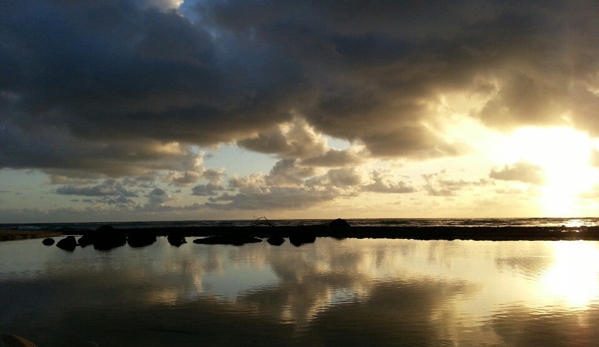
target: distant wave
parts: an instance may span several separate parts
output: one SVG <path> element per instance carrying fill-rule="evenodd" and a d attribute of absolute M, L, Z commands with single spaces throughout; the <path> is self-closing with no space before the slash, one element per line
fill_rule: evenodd
<path fill-rule="evenodd" d="M 400 218 L 386 218 L 382 219 L 347 219 L 351 226 L 380 227 L 469 227 L 473 228 L 480 227 L 559 227 L 563 226 L 574 227 L 584 227 L 599 226 L 599 218 L 471 218 L 441 219 L 413 218 L 408 219 Z M 263 220 L 209 220 L 187 221 L 150 221 L 128 222 L 101 222 L 79 223 L 20 223 L 0 224 L 0 230 L 48 230 L 53 231 L 76 230 L 94 230 L 103 225 L 109 224 L 116 228 L 148 228 L 171 227 L 212 227 L 216 226 L 229 227 L 239 227 L 265 224 Z M 320 219 L 299 219 L 295 220 L 269 220 L 268 222 L 276 226 L 307 226 L 326 225 L 332 220 Z"/>

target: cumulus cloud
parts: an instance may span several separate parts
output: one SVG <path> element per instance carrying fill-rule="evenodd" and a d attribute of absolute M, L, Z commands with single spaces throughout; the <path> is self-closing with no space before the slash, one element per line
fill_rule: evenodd
<path fill-rule="evenodd" d="M 424 189 L 430 196 L 454 196 L 459 191 L 467 188 L 492 184 L 488 181 L 483 179 L 476 181 L 469 181 L 461 179 L 454 179 L 448 178 L 448 173 L 444 170 L 429 174 L 423 174 L 422 177 L 425 181 Z"/>
<path fill-rule="evenodd" d="M 272 154 L 277 154 L 279 157 L 287 159 L 292 158 L 308 158 L 324 155 L 327 151 L 327 144 L 325 139 L 315 131 L 303 118 L 295 117 L 292 122 L 282 124 L 265 131 L 260 131 L 254 136 L 250 138 L 238 141 L 239 146 L 258 152 Z"/>
<path fill-rule="evenodd" d="M 465 151 L 459 144 L 447 142 L 434 126 L 442 94 L 460 92 L 480 104 L 471 115 L 492 127 L 507 129 L 522 125 L 570 124 L 599 135 L 599 125 L 594 112 L 599 104 L 597 71 L 599 26 L 594 17 L 599 5 L 586 0 L 515 3 L 458 1 L 447 5 L 436 2 L 353 2 L 351 6 L 338 0 L 320 2 L 270 1 L 252 2 L 207 0 L 184 13 L 179 11 L 181 0 L 75 1 L 33 0 L 26 6 L 14 1 L 3 2 L 0 9 L 0 83 L 1 141 L 0 167 L 81 170 L 113 175 L 139 174 L 152 163 L 170 159 L 169 154 L 157 150 L 157 146 L 173 143 L 207 146 L 233 142 L 254 151 L 276 154 L 282 159 L 334 156 L 324 145 L 319 133 L 362 143 L 372 156 L 425 158 L 460 155 Z M 192 184 L 187 176 L 183 184 Z"/>
<path fill-rule="evenodd" d="M 311 179 L 306 182 L 310 186 L 323 186 L 337 188 L 358 188 L 362 183 L 362 176 L 356 169 L 352 168 L 342 168 L 338 169 L 331 169 L 325 174 Z"/>
<path fill-rule="evenodd" d="M 369 175 L 356 166 L 378 158 L 419 160 L 462 155 L 470 150 L 447 134 L 447 109 L 454 109 L 446 95 L 459 95 L 467 104 L 460 113 L 490 128 L 506 131 L 522 126 L 566 125 L 585 130 L 592 137 L 599 136 L 599 74 L 599 22 L 595 19 L 599 4 L 588 0 L 528 2 L 499 1 L 356 1 L 326 0 L 290 1 L 200 0 L 194 5 L 178 0 L 68 1 L 33 0 L 26 3 L 9 0 L 0 5 L 0 168 L 35 169 L 47 173 L 58 194 L 93 197 L 108 204 L 148 198 L 148 208 L 168 209 L 173 198 L 167 187 L 188 187 L 193 195 L 211 198 L 215 208 L 287 205 L 306 206 L 361 192 L 410 193 L 416 187 L 377 170 Z M 202 148 L 215 148 L 222 144 L 234 144 L 246 150 L 270 155 L 278 160 L 270 172 L 226 179 L 225 170 L 204 168 Z M 427 194 L 447 196 L 484 182 L 449 179 L 444 174 L 423 174 Z M 490 179 L 542 184 L 541 174 L 536 168 L 519 163 L 490 171 Z M 350 141 L 351 148 L 335 149 L 326 142 L 331 137 Z M 293 194 L 298 194 L 297 203 L 283 201 Z M 106 183 L 106 179 L 117 179 L 121 186 Z"/>
<path fill-rule="evenodd" d="M 293 210 L 309 208 L 323 202 L 330 201 L 336 198 L 338 195 L 331 191 L 325 191 L 301 187 L 271 187 L 263 189 L 256 189 L 245 191 L 235 195 L 225 194 L 216 198 L 210 198 L 208 202 L 204 206 L 216 209 L 225 210 L 260 210 L 264 209 L 275 210 L 293 209 Z"/>
<path fill-rule="evenodd" d="M 489 175 L 490 178 L 507 181 L 517 181 L 536 185 L 540 185 L 544 184 L 546 179 L 544 169 L 538 166 L 527 162 L 518 162 L 512 165 L 506 165 L 502 168 L 497 169 L 492 169 Z"/>
<path fill-rule="evenodd" d="M 394 181 L 390 176 L 388 172 L 385 172 L 376 170 L 371 173 L 371 183 L 363 187 L 363 190 L 371 192 L 382 193 L 400 193 L 398 194 L 416 192 L 416 188 L 409 184 L 403 181 Z"/>
<path fill-rule="evenodd" d="M 91 186 L 83 186 L 81 187 L 70 185 L 63 186 L 56 189 L 56 193 L 62 195 L 72 195 L 94 197 L 112 196 L 129 197 L 138 197 L 137 193 L 129 190 L 121 183 L 115 180 L 105 180 L 103 183 Z"/>
<path fill-rule="evenodd" d="M 163 206 L 169 202 L 176 200 L 174 196 L 168 193 L 164 190 L 159 188 L 155 188 L 147 194 L 148 201 L 147 199 L 146 207 L 156 207 Z"/>
<path fill-rule="evenodd" d="M 325 202 L 332 201 L 338 198 L 354 196 L 360 191 L 361 175 L 354 168 L 331 169 L 322 174 L 317 174 L 313 168 L 297 166 L 297 161 L 291 160 L 282 160 L 277 162 L 269 174 L 254 174 L 242 177 L 234 176 L 229 181 L 229 187 L 238 191 L 235 195 L 227 192 L 221 195 L 210 197 L 208 202 L 203 205 L 209 208 L 224 210 L 255 210 L 266 209 L 275 210 L 311 208 Z"/>
<path fill-rule="evenodd" d="M 367 155 L 364 151 L 360 152 L 352 148 L 341 150 L 330 148 L 322 155 L 305 159 L 301 161 L 301 165 L 324 167 L 342 167 L 356 165 L 362 163 Z"/>
<path fill-rule="evenodd" d="M 281 160 L 275 163 L 269 174 L 264 178 L 267 185 L 289 186 L 297 186 L 302 184 L 307 177 L 310 177 L 316 174 L 316 170 L 311 167 L 299 166 L 296 160 L 288 159 L 286 160 Z"/>
<path fill-rule="evenodd" d="M 220 192 L 225 191 L 225 188 L 221 185 L 217 185 L 212 183 L 208 183 L 206 184 L 201 184 L 196 186 L 192 188 L 192 195 L 199 196 L 217 196 Z"/>

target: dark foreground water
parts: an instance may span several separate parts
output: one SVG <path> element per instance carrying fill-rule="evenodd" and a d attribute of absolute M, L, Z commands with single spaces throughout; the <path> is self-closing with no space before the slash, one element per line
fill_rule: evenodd
<path fill-rule="evenodd" d="M 240 246 L 185 244 L 178 248 L 170 245 L 161 236 L 157 242 L 144 248 L 120 247 L 104 253 L 88 247 L 70 252 L 42 245 L 40 240 L 0 242 L 0 332 L 22 335 L 41 347 L 65 346 L 448 346 L 599 346 L 599 243 L 586 241 L 527 241 L 509 242 L 471 241 L 433 241 L 318 238 L 315 243 L 296 247 L 286 242 L 278 248 L 265 242 Z"/>

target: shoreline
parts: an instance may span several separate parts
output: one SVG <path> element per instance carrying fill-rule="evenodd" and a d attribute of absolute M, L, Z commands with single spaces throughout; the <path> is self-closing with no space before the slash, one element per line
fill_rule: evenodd
<path fill-rule="evenodd" d="M 167 236 L 175 233 L 185 237 L 234 236 L 248 236 L 262 238 L 267 238 L 271 236 L 289 237 L 293 235 L 311 235 L 317 237 L 331 237 L 340 239 L 351 238 L 435 240 L 464 240 L 487 241 L 545 241 L 580 240 L 599 241 L 599 227 L 580 227 L 576 228 L 558 227 L 340 227 L 318 226 L 264 226 L 230 227 L 214 226 L 216 227 L 167 227 L 145 228 L 114 229 L 107 233 L 136 234 L 152 233 L 157 236 Z M 0 241 L 6 241 L 53 237 L 65 235 L 82 235 L 91 232 L 73 229 L 67 229 L 59 231 L 46 231 L 0 230 Z"/>
<path fill-rule="evenodd" d="M 16 241 L 20 240 L 33 239 L 62 236 L 63 234 L 62 232 L 50 231 L 34 231 L 12 230 L 0 230 L 0 241 Z"/>
<path fill-rule="evenodd" d="M 274 235 L 284 237 L 295 235 L 312 235 L 316 237 L 331 237 L 340 239 L 349 238 L 397 239 L 432 240 L 464 240 L 487 241 L 549 241 L 572 240 L 584 240 L 599 241 L 599 227 L 566 228 L 546 227 L 351 227 L 347 228 L 322 226 L 271 227 L 212 227 L 190 228 L 161 228 L 143 229 L 153 233 L 158 236 L 166 236 L 171 233 L 177 232 L 189 237 L 200 236 L 251 236 L 261 238 L 266 238 Z M 129 231 L 142 231 L 132 229 Z"/>

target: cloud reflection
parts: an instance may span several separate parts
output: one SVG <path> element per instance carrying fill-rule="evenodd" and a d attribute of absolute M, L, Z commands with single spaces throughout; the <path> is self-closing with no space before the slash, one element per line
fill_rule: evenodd
<path fill-rule="evenodd" d="M 526 346 L 541 342 L 549 346 L 562 346 L 575 333 L 577 343 L 599 341 L 592 324 L 599 316 L 596 288 L 581 280 L 596 280 L 599 269 L 592 264 L 597 264 L 597 244 L 592 242 L 499 242 L 386 240 L 354 239 L 338 240 L 319 237 L 315 243 L 296 248 L 288 243 L 276 248 L 264 242 L 241 247 L 187 244 L 178 248 L 170 246 L 163 237 L 154 244 L 140 249 L 123 247 L 106 252 L 77 248 L 72 254 L 43 248 L 40 258 L 16 254 L 11 259 L 1 258 L 0 299 L 4 304 L 0 327 L 25 336 L 42 346 L 62 345 L 66 341 L 93 341 L 103 345 L 138 345 L 155 346 L 168 343 L 180 346 L 193 346 L 199 341 L 212 345 L 365 345 L 477 345 Z M 37 276 L 23 276 L 28 260 Z M 39 242 L 18 243 L 30 247 L 42 247 Z M 570 301 L 570 295 L 584 302 Z M 580 273 L 572 272 L 578 266 Z"/>

